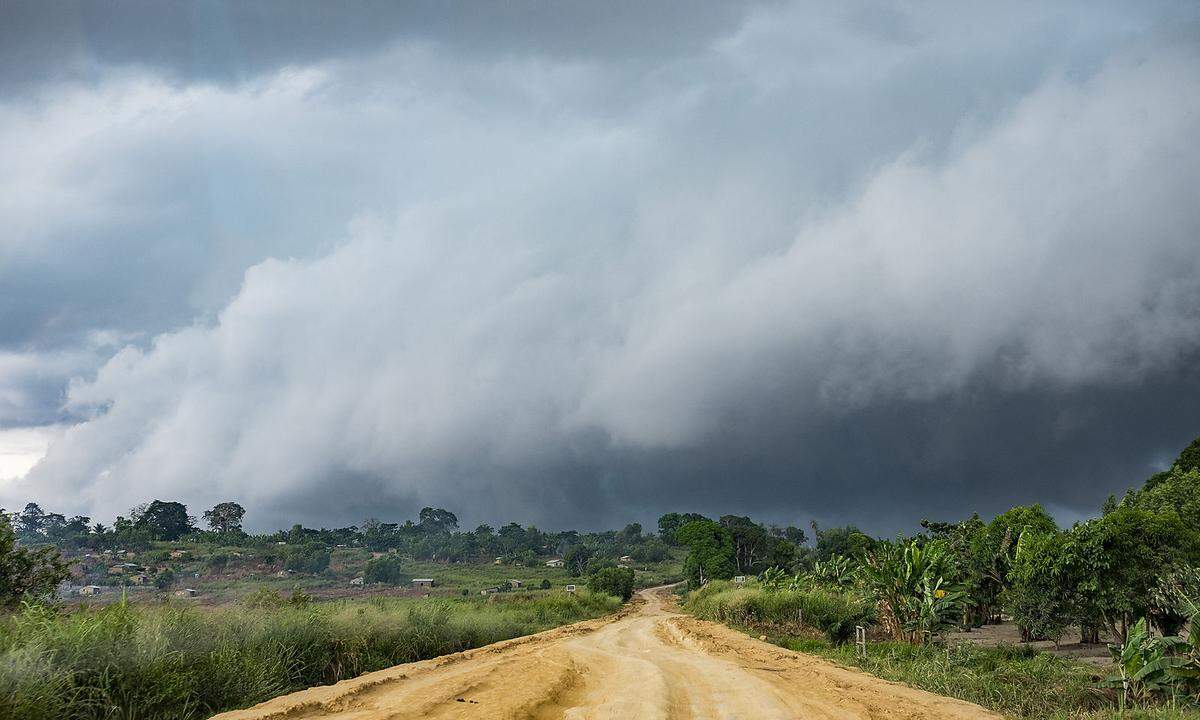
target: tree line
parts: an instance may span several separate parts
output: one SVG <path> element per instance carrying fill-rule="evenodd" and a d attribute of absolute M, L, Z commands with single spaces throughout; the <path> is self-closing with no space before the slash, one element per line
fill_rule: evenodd
<path fill-rule="evenodd" d="M 1006 612 L 1017 622 L 1024 640 L 1047 639 L 1057 641 L 1068 627 L 1079 627 L 1081 642 L 1098 642 L 1102 630 L 1119 642 L 1125 642 L 1139 623 L 1152 625 L 1165 636 L 1174 636 L 1186 625 L 1200 590 L 1200 437 L 1181 452 L 1169 470 L 1156 473 L 1121 498 L 1109 497 L 1097 517 L 1063 528 L 1039 505 L 1017 506 L 986 522 L 977 514 L 957 522 L 922 520 L 920 533 L 892 540 L 869 537 L 852 526 L 823 530 L 813 525 L 817 546 L 794 555 L 783 539 L 787 532 L 769 532 L 743 518 L 669 514 L 660 521 L 660 533 L 689 548 L 684 569 L 693 588 L 715 580 L 756 572 L 766 588 L 832 587 L 863 594 L 876 605 L 881 625 L 897 638 L 922 643 L 946 630 L 995 623 Z"/>

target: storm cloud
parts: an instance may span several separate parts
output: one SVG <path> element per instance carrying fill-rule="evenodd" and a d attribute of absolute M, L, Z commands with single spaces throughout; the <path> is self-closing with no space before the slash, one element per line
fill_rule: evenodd
<path fill-rule="evenodd" d="M 804 5 L 725 6 L 714 16 L 631 4 L 597 16 L 595 5 L 507 6 L 454 15 L 433 4 L 331 19 L 327 38 L 314 15 L 291 6 L 200 4 L 201 15 L 149 9 L 144 48 L 123 25 L 86 6 L 46 16 L 31 5 L 5 11 L 70 49 L 58 65 L 26 41 L 24 73 L 6 72 L 0 97 L 0 300 L 0 427 L 58 426 L 45 458 L 22 479 L 0 486 L 0 498 L 107 518 L 151 497 L 181 499 L 195 508 L 237 498 L 260 529 L 297 521 L 329 525 L 409 515 L 425 504 L 449 506 L 467 521 L 516 519 L 550 527 L 611 525 L 673 509 L 744 513 L 779 522 L 852 520 L 881 534 L 910 527 L 923 516 L 955 517 L 1039 500 L 1071 520 L 1160 467 L 1200 431 L 1200 147 L 1200 33 L 1194 8 L 1170 5 L 1029 6 L 1019 13 L 981 7 L 823 9 Z M 63 36 L 63 12 L 76 21 L 77 36 Z"/>

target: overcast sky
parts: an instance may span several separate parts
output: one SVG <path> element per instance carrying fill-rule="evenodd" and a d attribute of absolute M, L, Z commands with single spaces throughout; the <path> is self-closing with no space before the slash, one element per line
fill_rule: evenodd
<path fill-rule="evenodd" d="M 547 528 L 615 526 L 672 510 L 747 514 L 774 523 L 854 522 L 880 535 L 1038 500 L 1069 522 L 1166 464 L 1200 429 L 1200 7 L 1192 2 L 969 3 L 387 2 L 9 2 L 0 3 L 0 472 L 0 505 L 28 502 L 105 521 L 150 498 L 183 500 L 195 514 L 221 500 L 241 501 L 253 529 L 404 519 L 426 504 L 452 508 L 465 523 L 517 520 Z"/>

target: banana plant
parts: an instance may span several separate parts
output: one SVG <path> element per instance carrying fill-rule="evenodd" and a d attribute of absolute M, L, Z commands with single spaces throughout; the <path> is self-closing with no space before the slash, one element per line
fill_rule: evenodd
<path fill-rule="evenodd" d="M 836 587 L 848 587 L 853 585 L 857 568 L 850 558 L 836 554 L 832 554 L 827 561 L 815 561 L 812 573 L 814 578 L 819 582 Z"/>
<path fill-rule="evenodd" d="M 1119 674 L 1107 677 L 1104 684 L 1119 690 L 1123 706 L 1128 701 L 1143 702 L 1155 696 L 1195 693 L 1195 682 L 1200 680 L 1200 654 L 1197 649 L 1200 638 L 1200 629 L 1194 623 L 1189 640 L 1173 636 L 1155 637 L 1150 634 L 1144 617 L 1130 629 L 1123 645 L 1109 647 Z"/>
<path fill-rule="evenodd" d="M 961 608 L 962 592 L 944 580 L 950 571 L 950 560 L 944 546 L 936 542 L 923 545 L 915 541 L 881 543 L 868 556 L 860 571 L 864 589 L 876 602 L 884 626 L 895 638 L 920 644 L 944 630 L 954 616 L 949 614 L 952 608 Z"/>
<path fill-rule="evenodd" d="M 782 569 L 778 567 L 770 567 L 759 578 L 761 586 L 768 592 L 775 592 L 783 589 L 790 579 L 787 573 Z"/>
<path fill-rule="evenodd" d="M 932 638 L 956 627 L 957 621 L 961 614 L 966 598 L 966 593 L 959 588 L 951 586 L 940 576 L 927 576 L 922 579 L 918 596 L 909 598 L 907 605 L 907 619 L 904 624 L 904 629 L 922 642 L 929 642 Z"/>

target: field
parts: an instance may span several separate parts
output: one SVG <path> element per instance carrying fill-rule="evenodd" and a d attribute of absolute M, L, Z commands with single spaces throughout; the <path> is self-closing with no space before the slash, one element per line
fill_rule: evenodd
<path fill-rule="evenodd" d="M 0 718 L 35 720 L 58 718 L 139 718 L 144 720 L 205 718 L 218 711 L 249 705 L 300 688 L 331 683 L 367 672 L 474 647 L 613 612 L 620 606 L 616 599 L 581 591 L 573 595 L 554 590 L 452 598 L 379 598 L 293 604 L 267 593 L 257 607 L 233 605 L 213 608 L 172 601 L 161 604 L 114 603 L 105 606 L 64 610 L 34 606 L 0 620 Z"/>
<path fill-rule="evenodd" d="M 329 568 L 321 573 L 285 572 L 280 556 L 286 546 L 231 546 L 159 542 L 147 551 L 103 557 L 80 552 L 65 555 L 72 563 L 76 584 L 93 583 L 104 588 L 100 596 L 71 598 L 72 604 L 104 604 L 119 601 L 123 596 L 134 603 L 154 601 L 187 587 L 197 592 L 188 602 L 205 605 L 222 605 L 236 602 L 261 587 L 288 595 L 296 587 L 320 600 L 384 596 L 403 597 L 447 597 L 476 596 L 482 591 L 519 579 L 523 590 L 539 589 L 544 579 L 558 591 L 569 584 L 584 585 L 587 578 L 570 576 L 563 568 L 546 567 L 543 558 L 531 566 L 485 562 L 442 563 L 405 560 L 404 569 L 409 576 L 434 578 L 436 585 L 433 589 L 383 585 L 354 586 L 350 581 L 359 576 L 372 557 L 371 551 L 353 547 L 332 549 Z M 663 562 L 634 564 L 637 587 L 647 587 L 680 580 L 684 551 L 675 547 Z M 171 569 L 176 580 L 166 588 L 131 585 L 122 577 L 107 575 L 109 567 L 120 561 L 133 565 Z M 170 558 L 171 551 L 185 550 L 184 557 Z"/>

